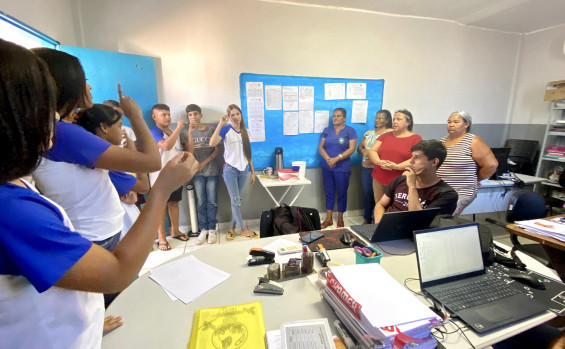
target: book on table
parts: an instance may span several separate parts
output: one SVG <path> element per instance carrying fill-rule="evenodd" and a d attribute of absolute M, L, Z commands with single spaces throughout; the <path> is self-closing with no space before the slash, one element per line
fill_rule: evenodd
<path fill-rule="evenodd" d="M 265 328 L 262 309 L 260 301 L 250 303 L 213 308 L 204 308 L 195 311 L 190 339 L 187 349 L 227 348 L 256 349 L 265 349 Z"/>

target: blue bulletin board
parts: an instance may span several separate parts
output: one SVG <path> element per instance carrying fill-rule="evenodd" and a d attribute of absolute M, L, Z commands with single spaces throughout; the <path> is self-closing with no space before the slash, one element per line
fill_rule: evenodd
<path fill-rule="evenodd" d="M 357 145 L 367 130 L 374 128 L 374 120 L 376 112 L 382 109 L 382 104 L 384 85 L 384 80 L 353 79 L 287 76 L 252 74 L 243 72 L 240 76 L 240 85 L 241 107 L 246 124 L 249 128 L 249 116 L 247 88 L 247 83 L 262 83 L 263 95 L 264 129 L 265 141 L 251 141 L 253 163 L 255 168 L 260 170 L 266 167 L 275 165 L 275 157 L 274 152 L 276 147 L 283 147 L 284 167 L 289 169 L 292 161 L 307 161 L 307 168 L 318 167 L 322 159 L 317 150 L 320 140 L 321 132 L 307 133 L 300 133 L 296 135 L 283 135 L 283 112 L 291 111 L 298 111 L 298 109 L 281 110 L 267 110 L 265 103 L 265 86 L 313 86 L 314 92 L 313 111 L 329 110 L 328 126 L 332 126 L 331 118 L 334 109 L 340 107 L 346 109 L 347 113 L 346 125 L 353 127 L 356 131 L 358 136 Z M 327 84 L 340 84 L 360 84 L 366 86 L 367 113 L 366 122 L 362 123 L 352 123 L 352 114 L 353 102 L 360 99 L 348 99 L 347 92 L 344 98 L 327 100 L 325 89 Z M 351 158 L 352 164 L 359 165 L 361 161 L 361 157 L 356 151 Z M 256 108 L 251 112 L 257 114 L 257 103 L 249 107 Z"/>

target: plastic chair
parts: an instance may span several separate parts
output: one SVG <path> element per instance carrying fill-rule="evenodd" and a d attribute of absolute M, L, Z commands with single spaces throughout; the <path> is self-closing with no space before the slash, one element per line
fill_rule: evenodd
<path fill-rule="evenodd" d="M 537 161 L 537 157 L 539 156 L 539 142 L 535 140 L 511 139 L 507 139 L 504 146 L 511 149 L 507 159 L 517 164 L 512 166 L 512 172 L 529 175 L 534 175 L 535 165 Z"/>
<path fill-rule="evenodd" d="M 532 191 L 519 191 L 511 196 L 506 214 L 506 221 L 509 223 L 513 223 L 516 221 L 536 219 L 546 217 L 547 211 L 545 200 L 540 194 Z M 518 239 L 518 236 L 514 234 L 510 234 L 510 239 L 513 245 L 513 250 L 517 250 L 523 252 L 548 267 L 552 268 L 547 255 L 544 250 L 542 245 L 537 243 L 525 244 L 521 244 Z M 496 221 L 491 219 L 487 218 L 486 221 L 505 227 L 505 224 Z"/>

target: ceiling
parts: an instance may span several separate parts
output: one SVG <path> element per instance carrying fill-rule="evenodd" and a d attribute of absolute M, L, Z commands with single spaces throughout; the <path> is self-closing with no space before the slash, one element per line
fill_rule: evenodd
<path fill-rule="evenodd" d="M 337 7 L 353 10 L 375 12 L 396 15 L 412 16 L 453 21 L 465 25 L 507 32 L 527 34 L 560 25 L 565 25 L 565 0 L 261 0 L 263 1 L 284 3 L 307 6 L 326 7 Z"/>

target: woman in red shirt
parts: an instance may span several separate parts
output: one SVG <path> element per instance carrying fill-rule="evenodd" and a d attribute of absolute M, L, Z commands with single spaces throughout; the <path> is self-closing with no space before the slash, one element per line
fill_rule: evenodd
<path fill-rule="evenodd" d="M 401 109 L 394 112 L 392 127 L 393 131 L 381 135 L 370 148 L 369 155 L 371 162 L 375 165 L 372 173 L 375 202 L 379 202 L 384 192 L 384 186 L 388 185 L 393 179 L 400 175 L 409 165 L 411 157 L 411 147 L 423 139 L 412 131 L 413 125 L 413 116 L 407 109 Z"/>

